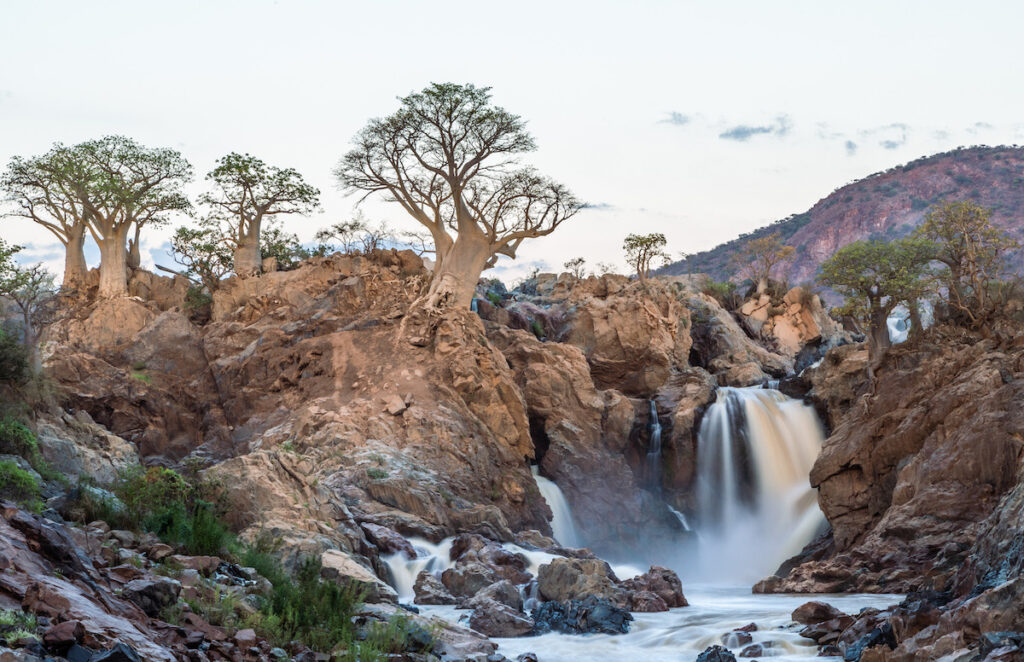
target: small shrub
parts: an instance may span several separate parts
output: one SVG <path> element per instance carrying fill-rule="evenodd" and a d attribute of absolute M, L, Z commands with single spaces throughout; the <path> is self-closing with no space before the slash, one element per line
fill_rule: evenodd
<path fill-rule="evenodd" d="M 0 383 L 5 383 L 11 385 L 23 385 L 28 379 L 30 375 L 28 358 L 23 344 L 16 338 L 4 330 L 0 328 Z"/>
<path fill-rule="evenodd" d="M 380 480 L 385 478 L 388 476 L 388 472 L 382 469 L 375 467 L 371 467 L 366 470 L 367 475 L 372 479 L 376 480 Z"/>
<path fill-rule="evenodd" d="M 544 339 L 545 335 L 545 331 L 543 326 L 539 320 L 533 320 L 531 323 L 531 329 L 535 336 L 539 339 Z"/>
<path fill-rule="evenodd" d="M 188 288 L 185 297 L 185 305 L 188 310 L 195 312 L 212 305 L 213 300 L 211 295 L 203 286 L 193 285 Z"/>
<path fill-rule="evenodd" d="M 148 385 L 152 385 L 152 378 L 150 375 L 140 372 L 133 371 L 131 374 L 132 378 L 139 380 Z"/>
<path fill-rule="evenodd" d="M 0 498 L 12 500 L 33 510 L 41 510 L 40 489 L 37 479 L 31 474 L 20 468 L 12 461 L 0 462 Z"/>
<path fill-rule="evenodd" d="M 731 311 L 739 308 L 742 304 L 742 298 L 735 283 L 728 281 L 719 282 L 707 278 L 701 286 L 702 293 L 713 298 L 724 308 Z"/>
<path fill-rule="evenodd" d="M 0 627 L 7 628 L 12 628 L 31 631 L 36 629 L 37 623 L 35 614 L 28 612 L 17 610 L 6 610 L 0 609 Z"/>
<path fill-rule="evenodd" d="M 487 291 L 486 296 L 487 300 L 494 306 L 500 306 L 502 302 L 502 298 L 497 292 L 491 291 Z"/>

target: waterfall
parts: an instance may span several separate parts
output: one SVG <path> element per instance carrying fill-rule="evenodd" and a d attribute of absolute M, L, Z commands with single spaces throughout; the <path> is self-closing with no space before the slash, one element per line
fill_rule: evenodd
<path fill-rule="evenodd" d="M 534 465 L 531 469 L 535 482 L 538 488 L 553 514 L 551 525 L 554 539 L 562 546 L 575 548 L 583 545 L 582 540 L 575 526 L 569 505 L 559 487 L 552 481 L 540 475 L 538 466 Z"/>
<path fill-rule="evenodd" d="M 807 478 L 823 442 L 823 429 L 813 409 L 774 390 L 755 388 L 719 388 L 715 404 L 708 408 L 700 427 L 698 441 L 697 474 L 699 561 L 703 578 L 754 581 L 773 572 L 784 560 L 799 552 L 825 522 Z"/>
<path fill-rule="evenodd" d="M 442 572 L 453 565 L 450 559 L 450 552 L 454 538 L 447 538 L 436 544 L 420 538 L 411 538 L 409 540 L 417 554 L 417 559 L 408 559 L 402 551 L 380 557 L 388 567 L 390 576 L 389 583 L 396 591 L 401 601 L 411 602 L 414 596 L 414 586 L 416 579 L 420 572 L 425 570 L 439 577 Z"/>
<path fill-rule="evenodd" d="M 647 481 L 656 489 L 660 489 L 661 477 L 662 427 L 658 418 L 657 406 L 653 398 L 649 402 L 650 408 L 648 427 L 649 435 L 648 449 L 646 454 L 647 474 Z"/>

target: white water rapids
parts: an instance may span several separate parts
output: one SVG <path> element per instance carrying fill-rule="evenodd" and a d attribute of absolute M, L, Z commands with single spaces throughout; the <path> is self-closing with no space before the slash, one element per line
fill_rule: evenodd
<path fill-rule="evenodd" d="M 887 607 L 903 597 L 890 595 L 752 595 L 749 587 L 810 541 L 824 521 L 807 477 L 822 444 L 823 430 L 813 409 L 774 390 L 753 388 L 722 388 L 703 418 L 698 439 L 696 511 L 688 515 L 672 510 L 686 532 L 671 559 L 635 558 L 630 565 L 612 565 L 617 577 L 625 579 L 645 571 L 652 561 L 672 567 L 682 577 L 689 606 L 661 613 L 635 613 L 629 634 L 562 635 L 557 633 L 512 639 L 495 639 L 500 653 L 511 659 L 524 652 L 535 652 L 542 662 L 614 661 L 673 662 L 692 660 L 709 645 L 722 644 L 723 635 L 751 623 L 758 625 L 752 643 L 766 647 L 759 657 L 781 662 L 818 659 L 815 643 L 798 635 L 800 628 L 791 622 L 790 614 L 798 606 L 812 599 L 821 599 L 850 614 L 866 607 Z M 412 539 L 419 558 L 410 561 L 398 553 L 385 559 L 402 603 L 412 603 L 415 578 L 422 569 L 438 576 L 453 564 L 449 557 L 451 538 L 438 544 Z M 566 547 L 586 544 L 575 526 L 568 501 L 555 483 L 539 475 L 535 466 L 533 472 L 537 485 L 553 513 L 552 527 L 555 539 Z M 554 556 L 506 543 L 507 550 L 525 555 L 531 575 Z M 423 611 L 466 626 L 470 612 L 449 607 L 420 606 Z M 535 603 L 524 585 L 528 611 Z M 745 646 L 732 646 L 737 656 Z"/>

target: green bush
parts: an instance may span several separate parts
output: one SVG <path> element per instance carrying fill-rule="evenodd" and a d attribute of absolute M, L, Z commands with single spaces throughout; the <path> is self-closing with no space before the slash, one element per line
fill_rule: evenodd
<path fill-rule="evenodd" d="M 535 336 L 539 339 L 543 339 L 545 336 L 545 331 L 543 326 L 539 320 L 533 320 L 531 323 L 531 329 Z"/>
<path fill-rule="evenodd" d="M 253 568 L 273 585 L 271 593 L 260 600 L 258 617 L 248 623 L 275 645 L 285 646 L 294 639 L 319 652 L 328 653 L 337 650 L 348 651 L 339 659 L 351 662 L 374 662 L 386 660 L 387 655 L 407 651 L 426 651 L 433 647 L 433 636 L 401 616 L 392 617 L 387 623 L 374 623 L 360 633 L 352 620 L 360 609 L 364 596 L 355 585 L 344 586 L 320 580 L 321 564 L 318 558 L 305 559 L 293 576 L 286 572 L 274 556 L 274 544 L 264 537 L 245 550 L 240 559 L 242 565 Z"/>
<path fill-rule="evenodd" d="M 185 297 L 185 307 L 191 311 L 197 311 L 211 305 L 213 300 L 211 294 L 206 291 L 206 289 L 198 285 L 193 285 L 188 288 Z"/>
<path fill-rule="evenodd" d="M 0 383 L 5 383 L 11 385 L 22 385 L 28 380 L 30 373 L 27 354 L 22 343 L 5 330 L 0 329 Z"/>
<path fill-rule="evenodd" d="M 25 425 L 11 416 L 5 416 L 0 419 L 0 454 L 10 454 L 22 457 L 46 480 L 63 480 L 63 476 L 53 470 L 45 460 L 40 452 L 35 434 Z"/>
<path fill-rule="evenodd" d="M 0 462 L 0 498 L 12 500 L 33 510 L 40 510 L 42 505 L 40 498 L 40 487 L 37 480 L 33 475 L 22 469 L 12 461 Z"/>
<path fill-rule="evenodd" d="M 212 487 L 202 482 L 191 483 L 180 474 L 170 469 L 158 467 L 135 467 L 121 473 L 113 486 L 113 491 L 124 505 L 123 509 L 99 506 L 114 521 L 106 520 L 111 526 L 152 532 L 166 542 L 176 545 L 189 554 L 218 555 L 235 543 L 232 534 L 221 521 L 216 503 L 210 500 Z"/>
<path fill-rule="evenodd" d="M 385 478 L 388 476 L 388 472 L 382 469 L 375 467 L 371 467 L 366 470 L 367 475 L 372 479 L 376 480 L 380 480 Z"/>
<path fill-rule="evenodd" d="M 720 282 L 708 279 L 701 286 L 702 293 L 713 298 L 724 308 L 731 311 L 739 308 L 742 304 L 742 298 L 735 283 L 728 281 Z"/>

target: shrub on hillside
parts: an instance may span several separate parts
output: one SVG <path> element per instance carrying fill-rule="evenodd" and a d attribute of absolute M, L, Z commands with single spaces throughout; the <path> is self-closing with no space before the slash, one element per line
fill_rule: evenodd
<path fill-rule="evenodd" d="M 17 386 L 26 383 L 30 373 L 27 354 L 23 344 L 8 332 L 0 328 L 0 383 Z"/>
<path fill-rule="evenodd" d="M 39 511 L 42 506 L 39 483 L 33 475 L 21 468 L 12 461 L 2 461 L 0 465 L 0 499 L 12 500 L 32 510 Z"/>

